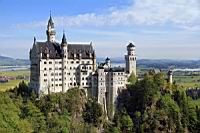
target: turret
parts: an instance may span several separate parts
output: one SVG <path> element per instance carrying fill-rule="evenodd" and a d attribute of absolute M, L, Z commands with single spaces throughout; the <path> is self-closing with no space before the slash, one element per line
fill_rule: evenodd
<path fill-rule="evenodd" d="M 34 35 L 34 43 L 32 44 L 36 44 L 36 37 Z"/>
<path fill-rule="evenodd" d="M 106 65 L 110 68 L 111 66 L 111 62 L 109 58 L 107 57 L 105 61 Z"/>
<path fill-rule="evenodd" d="M 64 31 L 63 33 L 62 42 L 61 43 L 62 47 L 66 46 L 67 44 L 67 42 L 66 37 Z"/>
<path fill-rule="evenodd" d="M 63 75 L 62 80 L 63 84 L 62 82 L 63 87 L 62 85 L 62 91 L 65 92 L 68 90 L 68 80 L 69 82 L 67 74 L 68 72 L 68 64 L 67 66 L 68 62 L 68 55 L 67 42 L 66 37 L 64 32 L 63 31 L 63 35 L 61 44 L 63 57 L 62 60 L 62 70 L 63 70 L 62 74 L 63 72 L 62 76 Z"/>
<path fill-rule="evenodd" d="M 51 15 L 50 13 L 50 17 L 48 21 L 46 33 L 47 35 L 47 41 L 51 42 L 55 42 L 55 37 L 56 33 L 54 27 L 54 23 L 52 19 Z"/>
<path fill-rule="evenodd" d="M 171 85 L 173 82 L 173 72 L 174 71 L 170 70 L 168 72 L 168 81 Z"/>
<path fill-rule="evenodd" d="M 135 45 L 131 42 L 130 42 L 127 47 L 127 55 L 125 55 L 126 65 L 126 73 L 131 74 L 133 73 L 136 77 L 136 60 Z"/>

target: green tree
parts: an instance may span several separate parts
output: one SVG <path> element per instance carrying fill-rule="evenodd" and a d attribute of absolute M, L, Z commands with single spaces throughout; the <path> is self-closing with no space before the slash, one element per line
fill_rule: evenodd
<path fill-rule="evenodd" d="M 102 120 L 103 110 L 102 111 L 102 106 L 98 103 L 97 102 L 95 99 L 89 99 L 86 104 L 85 109 L 83 113 L 83 117 L 85 121 L 85 122 L 93 124 L 96 126 L 99 126 L 97 125 L 101 124 Z"/>
<path fill-rule="evenodd" d="M 134 73 L 131 73 L 131 74 L 128 79 L 128 82 L 132 83 L 130 84 L 135 84 L 137 80 L 137 79 Z"/>
<path fill-rule="evenodd" d="M 27 119 L 32 125 L 35 133 L 41 132 L 40 133 L 46 132 L 46 123 L 44 114 L 30 101 L 28 99 L 27 104 L 26 102 L 22 110 L 22 118 Z"/>
<path fill-rule="evenodd" d="M 0 132 L 5 133 L 16 133 L 14 132 L 23 133 L 31 133 L 33 131 L 31 123 L 30 123 L 26 120 L 20 118 L 20 109 L 16 106 L 15 105 L 12 100 L 7 93 L 0 93 Z"/>
<path fill-rule="evenodd" d="M 127 133 L 127 132 L 131 133 L 133 131 L 133 127 L 134 125 L 131 118 L 128 114 L 123 114 L 120 119 L 120 124 L 121 126 L 120 127 L 123 132 L 123 133 Z"/>
<path fill-rule="evenodd" d="M 48 132 L 53 133 L 69 133 L 70 129 L 69 131 L 70 125 L 70 117 L 68 113 L 66 112 L 62 114 L 54 113 L 49 114 L 48 119 L 47 117 Z"/>

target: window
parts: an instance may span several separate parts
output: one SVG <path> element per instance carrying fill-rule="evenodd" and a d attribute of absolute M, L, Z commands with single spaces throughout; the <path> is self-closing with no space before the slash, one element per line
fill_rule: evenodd
<path fill-rule="evenodd" d="M 81 84 L 84 85 L 84 83 Z"/>
<path fill-rule="evenodd" d="M 62 64 L 61 60 L 59 63 L 60 64 Z"/>
<path fill-rule="evenodd" d="M 46 70 L 46 68 L 43 69 Z"/>
<path fill-rule="evenodd" d="M 59 86 L 62 86 L 62 84 L 59 84 Z"/>
<path fill-rule="evenodd" d="M 47 76 L 47 74 L 44 74 L 44 76 Z"/>
<path fill-rule="evenodd" d="M 44 63 L 45 64 L 47 64 L 46 60 Z"/>
<path fill-rule="evenodd" d="M 50 64 L 52 64 L 51 60 L 49 63 Z"/>
<path fill-rule="evenodd" d="M 54 81 L 53 77 L 51 80 L 52 81 Z"/>
<path fill-rule="evenodd" d="M 59 81 L 62 81 L 62 79 L 59 79 Z"/>
<path fill-rule="evenodd" d="M 51 76 L 54 76 L 54 73 L 51 73 Z"/>
<path fill-rule="evenodd" d="M 79 64 L 79 61 L 76 61 L 77 64 Z"/>
<path fill-rule="evenodd" d="M 48 79 L 44 79 L 44 82 L 48 81 L 46 80 Z"/>
<path fill-rule="evenodd" d="M 49 68 L 49 70 L 52 70 L 52 68 Z"/>
<path fill-rule="evenodd" d="M 75 61 L 71 61 L 71 64 L 75 63 L 73 62 Z"/>

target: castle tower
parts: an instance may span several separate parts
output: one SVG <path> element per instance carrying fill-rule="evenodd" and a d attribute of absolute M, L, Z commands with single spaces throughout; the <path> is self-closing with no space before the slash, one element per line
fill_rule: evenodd
<path fill-rule="evenodd" d="M 54 28 L 54 24 L 50 13 L 50 18 L 49 18 L 46 32 L 47 36 L 47 41 L 50 42 L 55 42 L 55 37 L 56 33 Z"/>
<path fill-rule="evenodd" d="M 126 73 L 131 74 L 133 73 L 136 77 L 137 72 L 136 74 L 136 60 L 135 45 L 133 43 L 129 43 L 129 45 L 127 47 L 127 55 L 125 55 L 126 67 Z"/>
<path fill-rule="evenodd" d="M 170 70 L 168 72 L 168 81 L 171 85 L 173 82 L 173 72 L 174 71 Z"/>
<path fill-rule="evenodd" d="M 97 91 L 98 98 L 97 100 L 99 101 L 97 102 L 103 105 L 103 109 L 106 114 L 107 114 L 106 101 L 106 77 L 105 72 L 103 67 L 99 67 L 97 71 L 98 75 L 98 80 L 97 78 L 98 82 L 97 80 L 98 84 L 98 93 Z"/>
<path fill-rule="evenodd" d="M 109 58 L 107 57 L 105 61 L 106 65 L 110 68 L 111 68 L 111 62 Z"/>
<path fill-rule="evenodd" d="M 63 55 L 62 60 L 62 91 L 65 92 L 68 90 L 68 75 L 67 77 L 68 70 L 68 66 L 67 68 L 68 64 L 67 66 L 68 60 L 68 54 L 67 43 L 65 35 L 65 33 L 63 33 L 62 42 L 61 41 L 62 53 L 62 57 Z"/>

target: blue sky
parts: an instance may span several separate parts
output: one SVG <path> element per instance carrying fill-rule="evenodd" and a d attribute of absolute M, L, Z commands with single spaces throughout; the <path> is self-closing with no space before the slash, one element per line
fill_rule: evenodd
<path fill-rule="evenodd" d="M 28 58 L 29 50 L 31 47 L 33 42 L 33 38 L 35 35 L 38 41 L 46 41 L 46 36 L 45 32 L 50 10 L 51 10 L 57 34 L 56 38 L 60 43 L 63 30 L 65 30 L 69 42 L 88 42 L 92 41 L 98 57 L 123 57 L 126 51 L 126 46 L 129 41 L 133 41 L 137 48 L 137 56 L 140 58 L 145 58 L 186 59 L 200 59 L 200 4 L 199 0 L 0 0 L 0 55 L 4 55 L 16 58 Z"/>

